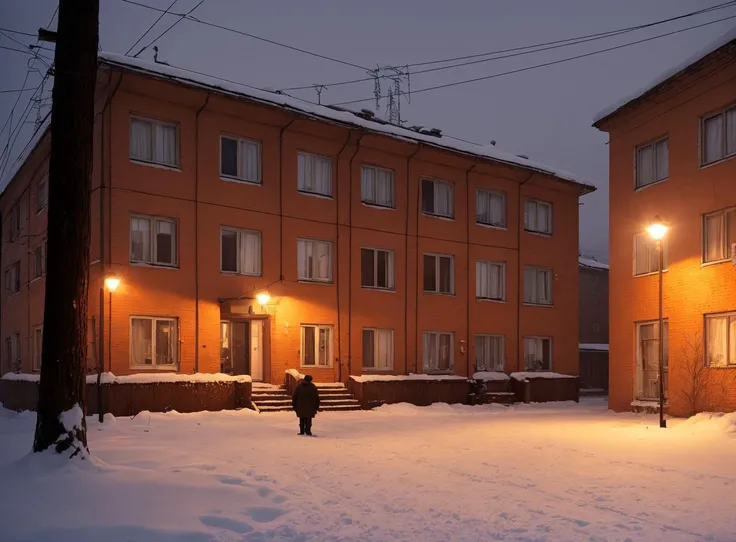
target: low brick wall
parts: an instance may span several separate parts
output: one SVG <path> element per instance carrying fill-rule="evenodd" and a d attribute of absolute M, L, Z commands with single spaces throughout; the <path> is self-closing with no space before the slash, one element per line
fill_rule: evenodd
<path fill-rule="evenodd" d="M 251 407 L 251 382 L 163 382 L 141 383 L 102 383 L 103 412 L 119 416 L 132 416 L 142 411 L 163 412 L 174 410 L 184 413 L 191 412 L 229 410 Z M 0 380 L 0 400 L 5 408 L 17 411 L 36 409 L 38 394 L 38 383 L 19 380 Z M 96 384 L 88 383 L 86 387 L 86 410 L 88 415 L 98 414 L 98 390 Z"/>
<path fill-rule="evenodd" d="M 409 403 L 419 406 L 427 406 L 433 403 L 467 403 L 470 387 L 468 381 L 464 379 L 450 380 L 401 380 L 360 382 L 350 377 L 347 388 L 364 408 L 371 408 L 381 404 Z"/>
<path fill-rule="evenodd" d="M 527 403 L 534 402 L 573 401 L 579 402 L 579 377 L 567 377 L 553 378 L 528 376 L 523 380 L 511 379 L 511 387 L 515 394 L 518 401 Z"/>

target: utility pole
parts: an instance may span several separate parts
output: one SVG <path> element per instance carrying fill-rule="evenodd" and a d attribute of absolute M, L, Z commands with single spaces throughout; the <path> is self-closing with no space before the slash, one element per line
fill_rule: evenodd
<path fill-rule="evenodd" d="M 87 336 L 90 224 L 90 185 L 93 145 L 94 103 L 97 68 L 99 0 L 59 0 L 58 26 L 56 34 L 46 31 L 38 36 L 56 42 L 54 65 L 55 79 L 51 117 L 51 147 L 49 171 L 48 245 L 41 372 L 36 426 L 33 450 L 39 452 L 52 448 L 56 453 L 84 458 L 88 455 L 85 415 L 85 377 Z"/>

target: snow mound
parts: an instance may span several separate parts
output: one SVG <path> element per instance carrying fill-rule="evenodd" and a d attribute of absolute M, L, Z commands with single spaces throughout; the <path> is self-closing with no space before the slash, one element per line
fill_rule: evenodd
<path fill-rule="evenodd" d="M 128 375 L 117 376 L 109 371 L 101 374 L 100 380 L 102 384 L 149 383 L 174 382 L 252 382 L 252 378 L 248 375 L 231 375 L 220 373 L 198 373 L 190 374 L 168 373 L 139 373 Z M 16 373 L 7 373 L 1 377 L 4 380 L 17 381 L 40 382 L 40 374 Z M 97 382 L 97 374 L 86 375 L 86 383 L 93 384 Z"/>
<path fill-rule="evenodd" d="M 577 378 L 574 376 L 561 374 L 549 371 L 527 371 L 523 372 L 517 372 L 511 373 L 510 377 L 514 379 L 519 381 L 523 381 L 529 379 L 547 379 L 570 378 Z"/>
<path fill-rule="evenodd" d="M 71 409 L 64 412 L 58 417 L 66 432 L 72 432 L 76 429 L 81 428 L 84 417 L 84 414 L 79 404 L 75 404 Z"/>
<path fill-rule="evenodd" d="M 699 413 L 684 421 L 677 427 L 681 429 L 693 430 L 701 432 L 720 432 L 730 434 L 736 434 L 736 412 L 732 413 L 721 413 L 706 412 Z"/>

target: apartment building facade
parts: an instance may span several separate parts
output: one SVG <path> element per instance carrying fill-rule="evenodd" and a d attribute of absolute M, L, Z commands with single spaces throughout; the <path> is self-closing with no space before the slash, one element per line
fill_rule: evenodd
<path fill-rule="evenodd" d="M 349 375 L 427 373 L 468 375 L 477 370 L 545 369 L 577 375 L 577 253 L 579 196 L 595 189 L 567 175 L 475 145 L 453 145 L 439 134 L 390 126 L 363 113 L 306 104 L 288 97 L 184 73 L 168 66 L 104 54 L 100 64 L 92 187 L 89 365 L 121 374 L 149 371 L 228 372 L 278 384 L 289 367 L 310 373 L 322 381 L 345 380 Z M 2 370 L 39 370 L 43 318 L 45 205 L 48 140 L 43 137 L 0 198 L 3 224 L 13 224 L 13 235 L 3 233 L 2 266 L 6 273 L 0 328 L 6 342 Z M 105 290 L 106 276 L 120 280 L 115 292 Z"/>
<path fill-rule="evenodd" d="M 736 175 L 736 138 L 736 99 L 735 32 L 716 40 L 702 53 L 660 77 L 649 89 L 600 114 L 594 125 L 610 135 L 610 407 L 617 411 L 628 410 L 633 401 L 657 401 L 659 394 L 658 258 L 656 245 L 644 231 L 657 215 L 670 226 L 663 243 L 664 388 L 670 414 L 685 415 L 701 410 L 734 410 L 736 406 L 736 263 L 736 189 L 733 180 Z"/>
<path fill-rule="evenodd" d="M 579 261 L 579 312 L 580 384 L 581 390 L 597 390 L 589 393 L 604 393 L 608 391 L 609 337 L 609 293 L 608 280 L 609 266 L 594 259 L 580 256 Z"/>

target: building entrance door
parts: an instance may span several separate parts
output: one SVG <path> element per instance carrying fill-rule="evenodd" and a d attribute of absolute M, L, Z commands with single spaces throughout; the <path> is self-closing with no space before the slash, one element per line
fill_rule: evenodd
<path fill-rule="evenodd" d="M 234 375 L 250 375 L 255 381 L 262 381 L 264 372 L 263 320 L 246 320 L 244 321 L 221 321 L 221 372 Z"/>

